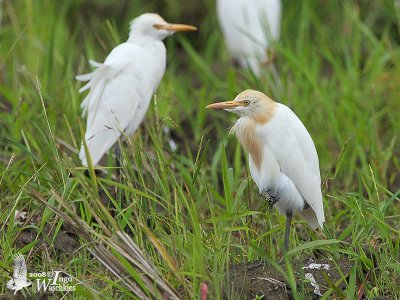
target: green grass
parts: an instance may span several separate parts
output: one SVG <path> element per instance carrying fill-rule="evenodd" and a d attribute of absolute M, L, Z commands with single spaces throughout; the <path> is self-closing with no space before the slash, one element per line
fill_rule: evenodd
<path fill-rule="evenodd" d="M 231 98 L 245 88 L 259 89 L 292 108 L 307 127 L 313 138 L 319 154 L 326 216 L 324 237 L 314 232 L 299 218 L 295 219 L 296 229 L 292 231 L 290 259 L 313 256 L 317 249 L 336 261 L 345 257 L 355 264 L 340 297 L 354 299 L 362 283 L 367 298 L 399 295 L 400 207 L 399 117 L 400 77 L 400 11 L 395 9 L 394 1 L 322 1 L 285 1 L 281 41 L 275 45 L 279 82 L 269 73 L 261 80 L 255 79 L 250 73 L 232 68 L 218 28 L 213 1 L 168 2 L 157 7 L 158 1 L 132 1 L 124 7 L 101 1 L 4 1 L 0 5 L 3 16 L 0 31 L 0 259 L 1 274 L 0 291 L 6 293 L 7 270 L 12 270 L 12 255 L 18 251 L 25 255 L 30 271 L 63 269 L 82 283 L 74 297 L 84 298 L 99 292 L 109 299 L 132 295 L 121 282 L 117 282 L 89 252 L 90 245 L 80 239 L 81 247 L 68 257 L 52 248 L 63 220 L 52 211 L 51 206 L 81 217 L 91 230 L 89 236 L 94 239 L 108 241 L 118 228 L 133 233 L 133 240 L 164 277 L 184 299 L 198 298 L 200 282 L 209 282 L 211 299 L 219 299 L 227 285 L 224 274 L 228 265 L 260 259 L 279 260 L 284 231 L 284 219 L 276 211 L 268 212 L 249 174 L 245 154 L 235 139 L 227 134 L 235 116 L 207 111 L 203 107 L 215 100 Z M 142 126 L 123 148 L 124 162 L 121 181 L 116 181 L 110 176 L 85 176 L 76 153 L 64 146 L 79 147 L 85 122 L 81 117 L 79 87 L 73 76 L 89 71 L 88 59 L 102 61 L 110 50 L 127 36 L 129 21 L 141 12 L 154 10 L 161 13 L 168 21 L 193 23 L 201 28 L 198 33 L 180 34 L 167 39 L 168 57 L 167 70 Z M 25 228 L 31 228 L 37 237 L 22 249 L 17 248 L 16 239 Z M 101 190 L 117 209 L 114 219 L 106 212 L 97 197 Z M 180 146 L 175 153 L 170 150 L 163 126 L 171 127 Z M 15 209 L 27 211 L 32 220 L 22 226 L 13 223 Z M 283 271 L 294 289 L 293 274 L 289 268 Z M 124 259 L 119 258 L 133 278 L 136 273 Z M 31 191 L 39 192 L 48 204 L 43 205 Z M 39 238 L 45 238 L 51 247 L 40 245 Z M 301 286 L 293 297 L 303 298 Z M 49 234 L 44 231 L 45 225 L 53 226 Z M 109 167 L 114 166 L 110 156 Z"/>

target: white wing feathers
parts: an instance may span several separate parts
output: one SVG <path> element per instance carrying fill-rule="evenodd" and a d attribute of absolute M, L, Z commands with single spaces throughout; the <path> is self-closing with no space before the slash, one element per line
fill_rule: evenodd
<path fill-rule="evenodd" d="M 322 227 L 325 220 L 324 215 L 321 188 L 321 183 L 318 156 L 315 146 L 311 137 L 304 125 L 291 109 L 281 104 L 279 110 L 287 116 L 282 119 L 293 133 L 295 139 L 294 143 L 289 150 L 297 154 L 292 156 L 288 159 L 284 157 L 285 151 L 279 151 L 275 154 L 280 163 L 282 172 L 292 181 L 304 199 L 311 207 L 299 212 L 312 228 Z"/>
<path fill-rule="evenodd" d="M 301 197 L 310 205 L 310 208 L 300 210 L 300 213 L 312 228 L 322 227 L 325 220 L 324 215 L 321 189 L 321 185 L 318 156 L 314 144 L 311 137 L 303 124 L 293 111 L 284 105 L 278 103 L 278 108 L 274 117 L 271 121 L 262 128 L 262 136 L 266 137 L 264 143 L 264 155 L 270 167 L 272 162 L 278 164 L 281 172 L 286 181 L 285 185 L 291 190 L 292 198 Z M 264 189 L 270 180 L 266 178 L 264 174 L 255 173 L 260 190 Z M 268 165 L 264 167 L 268 170 Z"/>
<path fill-rule="evenodd" d="M 78 92 L 82 93 L 92 87 L 94 84 L 95 79 L 94 79 L 98 73 L 99 70 L 96 70 L 90 73 L 78 75 L 75 78 L 79 81 L 90 81 L 78 90 L 80 91 Z M 99 68 L 104 65 L 103 64 L 96 62 L 92 60 L 89 60 L 89 64 L 93 67 L 95 68 Z M 87 106 L 86 105 L 84 100 L 83 103 L 82 102 L 81 107 Z M 97 75 L 98 78 L 100 76 L 98 75 Z"/>
<path fill-rule="evenodd" d="M 90 61 L 91 65 L 96 68 L 93 72 L 86 74 L 76 76 L 76 80 L 89 82 L 80 89 L 81 93 L 89 89 L 91 89 L 81 105 L 83 112 L 83 116 L 87 114 L 88 116 L 85 138 L 94 166 L 95 166 L 104 154 L 116 141 L 130 121 L 124 116 L 124 108 L 126 117 L 130 112 L 134 113 L 137 105 L 137 97 L 130 101 L 128 92 L 128 97 L 119 97 L 119 93 L 126 88 L 125 82 L 118 77 L 118 74 L 123 73 L 126 68 L 132 68 L 134 62 L 129 56 L 129 51 L 135 50 L 135 45 L 127 45 L 126 43 L 120 45 L 113 49 L 103 64 L 94 61 Z M 79 155 L 83 165 L 87 166 L 87 161 L 84 148 L 82 145 Z M 128 91 L 133 89 L 128 87 Z"/>
<path fill-rule="evenodd" d="M 89 81 L 79 91 L 80 93 L 84 92 L 90 88 L 90 91 L 81 104 L 81 107 L 83 110 L 82 116 L 85 116 L 88 110 L 97 111 L 97 107 L 99 103 L 104 89 L 108 81 L 112 79 L 116 76 L 118 72 L 122 71 L 127 63 L 119 59 L 113 59 L 113 56 L 117 56 L 121 53 L 117 46 L 110 54 L 107 58 L 104 64 L 99 63 L 92 60 L 89 61 L 91 66 L 96 68 L 93 72 L 76 76 L 77 81 Z M 95 114 L 92 115 L 94 118 Z"/>
<path fill-rule="evenodd" d="M 93 78 L 93 74 L 96 72 L 92 72 L 90 73 L 78 75 L 75 78 L 79 81 L 88 81 Z M 102 63 L 99 63 L 95 61 L 91 60 L 89 60 L 89 63 L 92 67 L 97 68 L 103 65 Z M 86 90 L 91 86 L 88 85 L 86 85 L 79 90 L 80 93 Z"/>
<path fill-rule="evenodd" d="M 77 76 L 76 80 L 89 82 L 81 88 L 80 93 L 90 89 L 88 94 L 82 103 L 83 113 L 87 115 L 87 122 L 85 138 L 93 165 L 97 165 L 101 158 L 113 145 L 124 131 L 129 135 L 133 133 L 144 118 L 153 93 L 157 87 L 165 70 L 165 46 L 159 41 L 158 55 L 155 59 L 152 52 L 132 43 L 123 43 L 112 50 L 103 64 L 92 61 L 91 65 L 97 68 L 93 72 Z M 79 155 L 83 165 L 87 167 L 87 161 L 83 144 Z"/>
<path fill-rule="evenodd" d="M 217 13 L 219 21 L 227 47 L 232 56 L 237 59 L 242 67 L 249 67 L 257 76 L 261 70 L 260 62 L 264 62 L 268 60 L 266 51 L 271 40 L 279 39 L 281 12 L 281 5 L 280 0 L 217 0 Z"/>
<path fill-rule="evenodd" d="M 315 229 L 319 226 L 322 228 L 325 221 L 321 188 L 321 182 L 318 155 L 315 146 L 311 137 L 303 124 L 291 110 L 288 110 L 297 118 L 293 120 L 293 130 L 297 130 L 296 136 L 298 137 L 297 142 L 302 153 L 302 159 L 305 163 L 298 166 L 300 168 L 296 170 L 290 170 L 289 173 L 294 173 L 292 176 L 292 180 L 303 197 L 311 207 L 300 212 L 304 219 L 306 219 L 310 226 Z"/>

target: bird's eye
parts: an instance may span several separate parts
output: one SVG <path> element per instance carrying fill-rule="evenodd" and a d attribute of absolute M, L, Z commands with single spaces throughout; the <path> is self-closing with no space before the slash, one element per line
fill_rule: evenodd
<path fill-rule="evenodd" d="M 244 106 L 248 106 L 250 103 L 250 101 L 248 100 L 246 100 L 243 102 Z"/>

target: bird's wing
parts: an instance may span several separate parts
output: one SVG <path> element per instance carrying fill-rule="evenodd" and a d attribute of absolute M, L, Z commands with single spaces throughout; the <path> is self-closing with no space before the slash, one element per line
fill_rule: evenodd
<path fill-rule="evenodd" d="M 265 60 L 267 58 L 265 50 L 268 46 L 270 39 L 275 39 L 279 38 L 281 13 L 281 4 L 280 0 L 238 0 L 234 1 L 230 0 L 217 0 L 217 12 L 220 25 L 227 45 L 232 54 L 241 61 L 243 66 L 251 59 Z"/>
<path fill-rule="evenodd" d="M 27 278 L 27 268 L 25 260 L 23 255 L 19 253 L 15 255 L 14 260 L 14 267 L 13 278 L 16 279 L 21 279 L 26 280 Z"/>
<path fill-rule="evenodd" d="M 281 0 L 263 0 L 261 5 L 262 5 L 262 14 L 259 16 L 262 18 L 261 22 L 263 27 L 267 27 L 266 32 L 264 30 L 264 34 L 266 34 L 268 40 L 270 39 L 274 40 L 279 38 L 280 34 L 281 16 L 282 11 L 282 7 Z"/>
<path fill-rule="evenodd" d="M 108 82 L 112 79 L 127 66 L 125 59 L 127 55 L 127 47 L 123 44 L 113 49 L 109 55 L 104 63 L 104 64 L 99 63 L 92 60 L 89 61 L 91 66 L 96 68 L 93 72 L 85 74 L 77 75 L 76 78 L 79 81 L 89 81 L 78 91 L 81 93 L 86 91 L 90 88 L 90 91 L 81 104 L 81 108 L 83 109 L 83 117 L 89 110 L 96 111 L 101 98 L 102 93 L 104 89 Z"/>
<path fill-rule="evenodd" d="M 304 209 L 301 213 L 303 217 L 307 220 L 311 227 L 315 228 L 322 225 L 325 220 L 324 215 L 321 188 L 321 183 L 318 156 L 315 146 L 311 137 L 304 125 L 291 109 L 279 103 L 276 114 L 270 123 L 268 135 L 271 139 L 267 141 L 269 149 L 272 153 L 279 165 L 281 172 L 285 174 L 294 184 L 297 189 L 306 202 L 310 205 L 310 209 Z"/>
<path fill-rule="evenodd" d="M 255 75 L 259 75 L 261 71 L 261 62 L 268 61 L 267 49 L 270 41 L 279 38 L 281 14 L 281 0 L 238 0 L 234 1 L 230 0 L 217 0 L 217 12 L 219 21 L 227 48 L 231 54 L 239 63 L 243 68 L 250 68 Z"/>
<path fill-rule="evenodd" d="M 142 48 L 132 43 L 123 43 L 115 48 L 109 55 L 103 64 L 97 68 L 94 72 L 78 77 L 78 79 L 85 80 L 89 79 L 89 82 L 81 90 L 91 89 L 89 93 L 82 104 L 84 109 L 88 116 L 85 137 L 86 142 L 92 159 L 93 165 L 96 165 L 103 155 L 109 150 L 119 137 L 128 127 L 132 127 L 131 123 L 135 123 L 137 127 L 143 119 L 148 107 L 152 95 L 159 83 L 164 72 L 165 66 L 165 49 L 163 57 L 161 53 L 158 57 L 154 58 L 143 50 Z M 84 166 L 87 162 L 84 147 L 82 147 L 80 153 L 80 157 Z"/>

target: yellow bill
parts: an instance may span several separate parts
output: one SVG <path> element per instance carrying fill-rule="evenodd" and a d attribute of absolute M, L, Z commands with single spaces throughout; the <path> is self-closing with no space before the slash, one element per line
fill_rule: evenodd
<path fill-rule="evenodd" d="M 245 105 L 241 102 L 235 101 L 224 101 L 226 102 L 221 102 L 213 103 L 205 107 L 208 109 L 230 109 L 243 106 Z"/>
<path fill-rule="evenodd" d="M 197 29 L 197 27 L 191 25 L 181 24 L 156 24 L 155 23 L 154 28 L 158 29 L 162 29 L 172 31 L 196 31 Z"/>

